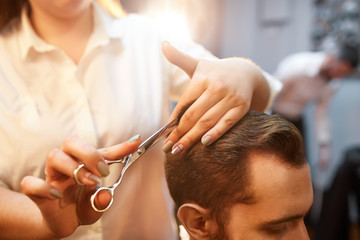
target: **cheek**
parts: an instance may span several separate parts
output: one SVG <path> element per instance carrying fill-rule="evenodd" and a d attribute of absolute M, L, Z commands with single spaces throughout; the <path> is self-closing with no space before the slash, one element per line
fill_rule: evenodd
<path fill-rule="evenodd" d="M 240 224 L 230 224 L 226 226 L 225 225 L 226 233 L 225 232 L 227 239 L 232 240 L 239 240 L 254 239 L 253 233 L 249 230 L 249 227 L 244 226 Z"/>
<path fill-rule="evenodd" d="M 258 234 L 255 227 L 256 226 L 255 222 L 252 221 L 253 216 L 251 216 L 243 212 L 239 214 L 238 209 L 233 209 L 230 214 L 228 220 L 225 225 L 225 230 L 227 238 L 227 239 L 232 240 L 250 240 L 248 239 L 255 240 L 260 240 L 264 239 L 260 236 Z"/>
<path fill-rule="evenodd" d="M 341 66 L 338 66 L 332 69 L 331 74 L 333 79 L 334 78 L 339 78 L 344 77 L 351 73 L 351 68 L 347 67 L 349 66 L 345 66 L 339 65 Z"/>

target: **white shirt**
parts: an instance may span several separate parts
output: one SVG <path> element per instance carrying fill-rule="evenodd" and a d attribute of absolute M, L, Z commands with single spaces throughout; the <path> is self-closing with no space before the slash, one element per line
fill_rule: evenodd
<path fill-rule="evenodd" d="M 279 65 L 274 75 L 277 78 L 283 83 L 283 88 L 277 97 L 274 107 L 274 111 L 290 119 L 295 120 L 301 117 L 302 112 L 307 103 L 318 96 L 327 83 L 326 79 L 318 75 L 321 67 L 326 57 L 325 53 L 319 52 L 302 52 L 300 53 L 296 53 L 289 56 L 279 63 Z"/>
<path fill-rule="evenodd" d="M 44 177 L 44 166 L 47 153 L 52 149 L 60 146 L 66 136 L 76 135 L 98 148 L 113 145 L 124 141 L 136 134 L 141 134 L 144 140 L 162 126 L 168 119 L 170 112 L 169 99 L 176 100 L 184 90 L 189 79 L 181 70 L 167 62 L 161 52 L 161 44 L 165 39 L 148 19 L 137 15 L 130 15 L 126 18 L 114 19 L 105 14 L 101 8 L 94 6 L 94 30 L 82 59 L 77 65 L 58 48 L 46 43 L 35 34 L 24 10 L 20 22 L 15 22 L 1 33 L 0 42 L 0 117 L 0 185 L 15 191 L 20 191 L 20 180 L 27 175 Z M 176 228 L 173 218 L 173 204 L 168 192 L 163 171 L 163 154 L 159 143 L 130 168 L 116 192 L 113 205 L 96 224 L 80 227 L 70 239 L 176 239 Z M 189 54 L 199 57 L 213 57 L 210 53 L 200 46 L 190 41 L 181 43 L 170 41 L 175 45 Z M 103 185 L 112 185 L 119 175 L 119 168 L 114 165 L 110 167 L 111 175 L 104 180 Z M 277 85 L 276 81 L 268 77 L 270 86 Z M 272 98 L 278 89 L 272 87 Z"/>

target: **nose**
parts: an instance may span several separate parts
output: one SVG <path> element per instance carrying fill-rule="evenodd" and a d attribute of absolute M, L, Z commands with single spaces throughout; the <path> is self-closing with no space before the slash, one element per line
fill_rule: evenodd
<path fill-rule="evenodd" d="M 302 221 L 298 221 L 291 232 L 291 234 L 285 239 L 290 240 L 294 240 L 292 239 L 301 240 L 310 240 L 308 232 L 306 227 L 303 221 L 301 220 Z"/>
<path fill-rule="evenodd" d="M 295 239 L 302 240 L 308 240 L 310 239 L 309 236 L 307 229 L 303 221 L 302 220 L 298 227 L 297 235 Z"/>

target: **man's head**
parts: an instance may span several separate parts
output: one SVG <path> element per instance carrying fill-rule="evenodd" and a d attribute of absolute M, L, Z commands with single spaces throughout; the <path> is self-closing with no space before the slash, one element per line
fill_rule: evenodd
<path fill-rule="evenodd" d="M 283 236 L 287 239 L 307 239 L 307 233 L 303 223 L 303 218 L 312 205 L 312 189 L 309 169 L 304 156 L 302 140 L 300 133 L 293 125 L 277 116 L 254 112 L 249 112 L 231 129 L 218 140 L 209 146 L 204 146 L 199 142 L 183 155 L 175 156 L 168 154 L 165 166 L 168 185 L 171 194 L 178 210 L 178 217 L 190 235 L 191 239 L 272 239 Z"/>
<path fill-rule="evenodd" d="M 323 76 L 329 79 L 329 80 L 337 78 L 342 78 L 347 76 L 354 72 L 358 64 L 359 58 L 359 52 L 358 48 L 352 46 L 346 45 L 342 45 L 337 51 L 337 52 L 333 54 L 329 54 L 322 66 L 320 72 Z"/>

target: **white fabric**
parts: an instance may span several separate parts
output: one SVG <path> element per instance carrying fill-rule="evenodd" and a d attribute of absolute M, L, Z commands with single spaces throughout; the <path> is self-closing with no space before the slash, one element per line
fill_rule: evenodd
<path fill-rule="evenodd" d="M 95 5 L 94 16 L 94 30 L 85 52 L 78 65 L 74 64 L 60 49 L 46 43 L 35 34 L 24 11 L 20 22 L 15 22 L 1 33 L 0 44 L 0 180 L 1 186 L 20 192 L 19 183 L 24 176 L 29 175 L 44 177 L 45 158 L 49 150 L 60 146 L 65 137 L 72 135 L 78 136 L 98 148 L 112 145 L 122 142 L 139 133 L 144 140 L 167 121 L 170 113 L 169 99 L 176 100 L 185 89 L 188 78 L 180 69 L 169 64 L 161 53 L 161 44 L 165 38 L 148 19 L 134 15 L 119 19 L 112 19 Z M 176 227 L 173 220 L 172 202 L 167 189 L 163 171 L 163 158 L 160 143 L 129 169 L 122 183 L 117 190 L 113 205 L 96 224 L 80 227 L 70 239 L 176 239 Z M 181 43 L 166 38 L 176 46 L 188 53 L 198 57 L 213 57 L 210 53 L 200 46 L 189 41 Z M 111 166 L 111 174 L 102 184 L 111 185 L 120 173 L 116 166 Z"/>
<path fill-rule="evenodd" d="M 319 71 L 321 65 L 326 58 L 326 54 L 322 52 L 301 52 L 295 53 L 290 55 L 284 59 L 280 62 L 276 71 L 274 75 L 275 76 L 280 79 L 285 79 L 290 76 L 297 75 L 305 75 L 311 77 L 315 76 Z"/>
<path fill-rule="evenodd" d="M 265 112 L 270 112 L 271 108 L 272 110 L 274 100 L 278 94 L 281 90 L 283 86 L 283 84 L 276 78 L 268 73 L 264 71 L 262 72 L 268 83 L 270 88 L 270 94 L 269 98 L 268 103 L 265 109 Z"/>
<path fill-rule="evenodd" d="M 326 57 L 325 53 L 319 52 L 303 52 L 299 53 L 296 53 L 289 56 L 279 63 L 279 65 L 274 75 L 278 79 L 283 83 L 283 89 L 277 97 L 274 107 L 274 111 L 290 119 L 295 120 L 301 117 L 302 112 L 307 103 L 316 97 L 325 86 L 327 82 L 325 79 L 318 75 L 320 68 Z"/>

